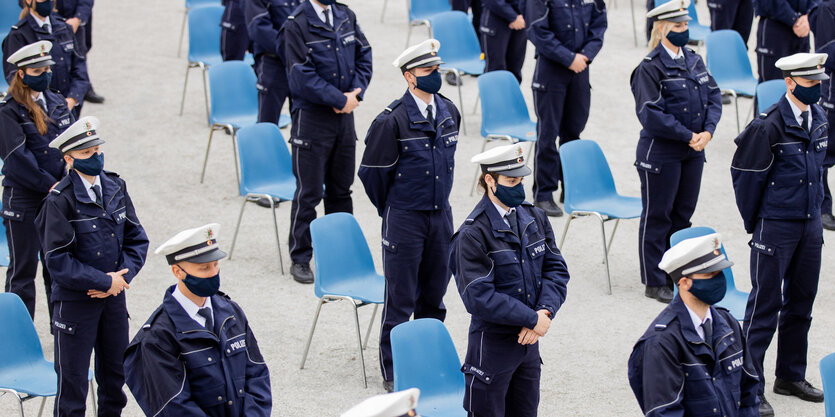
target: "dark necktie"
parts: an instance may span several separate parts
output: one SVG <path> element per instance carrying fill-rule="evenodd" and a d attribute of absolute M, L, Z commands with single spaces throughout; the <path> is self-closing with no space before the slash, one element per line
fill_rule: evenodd
<path fill-rule="evenodd" d="M 101 187 L 98 185 L 92 185 L 91 188 L 96 196 L 96 200 L 95 202 L 100 205 L 102 204 L 102 200 Z"/>
<path fill-rule="evenodd" d="M 808 134 L 809 129 L 808 128 L 808 124 L 809 118 L 808 120 L 809 115 L 809 111 L 804 111 L 802 112 L 801 113 L 801 126 Z"/>
<path fill-rule="evenodd" d="M 213 323 L 213 319 L 211 309 L 207 307 L 203 307 L 198 310 L 198 315 L 199 315 L 205 319 L 205 326 L 209 331 L 213 331 L 214 330 Z"/>
<path fill-rule="evenodd" d="M 507 219 L 513 232 L 518 236 L 519 232 L 518 230 L 517 215 L 515 210 L 511 210 L 513 211 L 508 212 L 505 216 Z"/>
<path fill-rule="evenodd" d="M 674 59 L 677 64 L 683 67 L 686 67 L 686 64 L 684 56 L 677 58 Z"/>
<path fill-rule="evenodd" d="M 37 102 L 44 111 L 45 112 L 47 112 L 47 106 L 44 98 L 42 96 L 40 99 L 36 100 Z"/>
<path fill-rule="evenodd" d="M 426 109 L 427 113 L 426 118 L 430 125 L 434 127 L 435 125 L 435 121 L 433 113 L 433 107 L 432 105 L 428 105 Z"/>
<path fill-rule="evenodd" d="M 327 25 L 327 26 L 332 28 L 333 25 L 332 24 L 330 14 L 330 9 L 328 8 L 323 11 L 325 17 L 325 21 Z"/>
<path fill-rule="evenodd" d="M 704 333 L 705 341 L 710 348 L 712 349 L 712 345 L 713 333 L 712 323 L 711 319 L 707 319 L 704 323 L 700 324 L 703 329 Z"/>

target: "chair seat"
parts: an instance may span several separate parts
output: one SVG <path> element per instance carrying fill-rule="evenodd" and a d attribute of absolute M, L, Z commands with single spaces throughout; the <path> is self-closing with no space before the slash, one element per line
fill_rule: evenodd
<path fill-rule="evenodd" d="M 472 59 L 453 60 L 445 59 L 446 63 L 440 66 L 441 70 L 452 69 L 456 69 L 460 72 L 472 75 L 480 75 L 484 73 L 485 67 L 485 61 L 478 58 L 470 58 Z"/>
<path fill-rule="evenodd" d="M 453 392 L 447 395 L 431 396 L 420 396 L 417 409 L 420 415 L 435 417 L 467 417 L 467 412 L 462 408 L 464 392 L 462 391 L 458 393 Z"/>
<path fill-rule="evenodd" d="M 210 119 L 210 123 L 224 125 L 228 124 L 233 126 L 237 129 L 246 126 L 255 124 L 257 121 L 257 114 L 222 114 L 213 113 Z"/>
<path fill-rule="evenodd" d="M 366 275 L 340 279 L 338 282 L 329 282 L 326 288 L 322 288 L 323 295 L 346 296 L 365 302 L 370 303 L 382 304 L 384 301 L 384 290 L 385 280 L 381 275 L 374 273 Z"/>
<path fill-rule="evenodd" d="M 733 90 L 739 95 L 754 97 L 758 83 L 757 79 L 752 77 L 753 78 L 738 78 L 717 80 L 718 87 L 723 90 Z"/>
<path fill-rule="evenodd" d="M 289 178 L 282 181 L 268 183 L 252 184 L 242 184 L 242 195 L 253 194 L 267 194 L 275 198 L 278 198 L 283 201 L 292 201 L 296 190 L 296 184 L 294 178 Z"/>
<path fill-rule="evenodd" d="M 536 123 L 531 121 L 523 121 L 513 124 L 509 124 L 498 126 L 491 126 L 482 132 L 482 136 L 510 136 L 520 141 L 535 141 L 537 137 Z"/>
<path fill-rule="evenodd" d="M 689 34 L 690 39 L 698 41 L 704 41 L 707 37 L 707 35 L 711 32 L 710 28 L 699 23 L 695 23 L 691 22 L 689 26 Z"/>
<path fill-rule="evenodd" d="M 603 196 L 599 198 L 582 201 L 577 203 L 571 202 L 570 208 L 567 201 L 566 210 L 569 214 L 575 211 L 581 211 L 596 212 L 608 217 L 626 219 L 640 217 L 642 209 L 642 203 L 640 198 L 617 195 L 613 195 Z"/>
<path fill-rule="evenodd" d="M 717 305 L 728 309 L 733 317 L 740 321 L 744 319 L 745 312 L 748 300 L 748 293 L 735 289 L 728 289 L 723 299 L 717 303 Z"/>
<path fill-rule="evenodd" d="M 25 394 L 36 396 L 54 396 L 57 392 L 57 376 L 55 372 L 53 363 L 45 360 L 42 360 L 35 363 L 0 371 L 0 381 L 2 381 L 0 388 L 12 389 Z"/>

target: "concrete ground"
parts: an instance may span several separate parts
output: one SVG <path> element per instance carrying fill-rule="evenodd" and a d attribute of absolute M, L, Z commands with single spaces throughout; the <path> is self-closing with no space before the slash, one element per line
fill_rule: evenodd
<path fill-rule="evenodd" d="M 186 60 L 176 55 L 183 5 L 180 0 L 98 1 L 95 8 L 95 43 L 87 63 L 96 91 L 108 98 L 104 105 L 86 105 L 83 113 L 101 118 L 107 169 L 118 171 L 126 181 L 139 216 L 151 240 L 151 251 L 178 231 L 211 222 L 221 223 L 220 245 L 228 250 L 241 201 L 236 185 L 229 136 L 216 134 L 204 185 L 198 182 L 208 134 L 198 70 L 191 73 L 184 116 L 177 116 Z M 378 322 L 365 355 L 369 388 L 363 389 L 350 306 L 340 303 L 324 306 L 305 370 L 298 367 L 316 304 L 312 286 L 299 285 L 279 270 L 269 210 L 248 205 L 233 260 L 222 261 L 222 289 L 245 308 L 271 373 L 274 416 L 335 416 L 369 396 L 383 392 L 377 356 Z M 610 256 L 614 294 L 607 296 L 599 225 L 593 219 L 576 220 L 562 249 L 571 274 L 567 300 L 541 344 L 543 363 L 540 416 L 620 416 L 641 415 L 628 384 L 626 362 L 632 346 L 663 305 L 643 296 L 636 248 L 638 219 L 621 222 Z M 633 164 L 639 129 L 628 81 L 631 72 L 648 50 L 633 44 L 629 2 L 609 3 L 609 27 L 602 50 L 591 67 L 592 111 L 583 137 L 598 141 L 606 155 L 621 194 L 639 196 L 639 182 Z M 747 236 L 735 206 L 729 172 L 736 129 L 733 106 L 727 106 L 715 136 L 708 148 L 700 201 L 692 224 L 710 226 L 722 233 L 729 256 L 734 260 L 737 286 L 749 291 Z M 408 16 L 403 1 L 391 0 L 381 24 L 379 0 L 349 0 L 373 48 L 375 73 L 364 100 L 356 112 L 357 135 L 362 139 L 372 119 L 406 89 L 399 72 L 390 64 L 404 47 Z M 481 149 L 480 114 L 472 114 L 478 87 L 474 78 L 466 78 L 463 86 L 468 135 L 461 135 L 457 153 L 457 175 L 451 199 L 456 227 L 461 224 L 480 196 L 470 196 L 474 168 L 468 160 Z M 820 287 L 809 342 L 807 378 L 820 388 L 819 359 L 835 350 L 835 290 L 831 247 L 825 247 Z M 161 302 L 164 290 L 175 281 L 163 257 L 152 254 L 128 292 L 132 336 Z M 355 183 L 355 214 L 367 238 L 377 268 L 381 271 L 380 220 L 357 179 Z M 462 359 L 466 349 L 469 319 L 452 282 L 445 300 L 448 310 L 446 324 Z M 772 394 L 768 396 L 778 416 L 823 416 L 824 406 Z M 41 286 L 35 323 L 47 358 L 52 359 L 53 349 Z M 278 211 L 282 250 L 288 270 L 287 238 L 290 206 L 283 203 Z M 534 67 L 533 47 L 529 44 L 522 88 L 530 107 L 532 102 L 530 84 Z M 11 397 L 0 398 L 0 415 L 12 415 L 17 409 Z M 769 392 L 773 380 L 775 348 L 765 358 Z M 643 1 L 635 5 L 639 38 L 643 38 Z M 130 395 L 124 416 L 141 416 L 141 411 Z M 412 44 L 426 38 L 425 28 L 414 28 Z M 565 217 L 551 220 L 559 240 Z M 456 89 L 445 84 L 441 93 L 456 99 Z M 37 412 L 37 400 L 24 405 L 30 416 Z M 750 110 L 750 99 L 739 100 L 742 114 Z M 700 1 L 699 12 L 707 22 L 707 6 Z M 366 324 L 371 310 L 361 309 L 361 321 Z M 359 162 L 364 147 L 360 141 L 356 154 Z"/>

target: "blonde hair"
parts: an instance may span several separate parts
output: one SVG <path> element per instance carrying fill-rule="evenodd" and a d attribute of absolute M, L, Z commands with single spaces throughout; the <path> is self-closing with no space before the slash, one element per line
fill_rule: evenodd
<path fill-rule="evenodd" d="M 661 20 L 657 20 L 653 22 L 653 24 L 649 45 L 649 50 L 651 51 L 656 48 L 661 41 L 672 29 L 674 24 L 673 23 Z"/>

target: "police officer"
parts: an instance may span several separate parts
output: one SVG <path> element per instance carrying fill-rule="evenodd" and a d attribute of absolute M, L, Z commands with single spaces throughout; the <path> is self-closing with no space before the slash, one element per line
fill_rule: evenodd
<path fill-rule="evenodd" d="M 485 51 L 485 47 L 482 40 L 478 35 L 480 33 L 480 23 L 482 19 L 484 5 L 482 0 L 450 0 L 452 10 L 460 11 L 466 14 L 471 14 L 471 21 L 474 31 L 479 42 L 480 48 L 483 54 Z M 456 86 L 463 83 L 463 79 L 457 77 L 455 73 L 451 72 L 446 72 L 445 79 L 449 85 Z"/>
<path fill-rule="evenodd" d="M 664 252 L 669 246 L 669 238 L 674 232 L 688 227 L 697 202 L 705 159 L 704 150 L 712 137 L 721 115 L 721 93 L 699 55 L 685 47 L 689 39 L 687 8 L 690 0 L 673 0 L 650 11 L 647 16 L 655 19 L 650 46 L 650 52 L 631 74 L 631 87 L 635 100 L 637 116 L 643 128 L 637 145 L 635 165 L 640 178 L 643 208 L 639 228 L 639 253 L 642 283 L 646 286 L 644 295 L 668 304 L 673 298 L 668 275 L 657 266 Z"/>
<path fill-rule="evenodd" d="M 49 147 L 49 142 L 69 126 L 73 120 L 62 95 L 48 88 L 51 75 L 50 66 L 54 64 L 50 51 L 53 45 L 48 41 L 39 41 L 33 44 L 25 46 L 10 56 L 8 61 L 18 69 L 11 80 L 8 94 L 0 104 L 0 156 L 4 163 L 2 168 L 3 186 L 2 216 L 9 245 L 9 263 L 6 273 L 5 291 L 14 293 L 21 297 L 34 320 L 36 294 L 35 283 L 39 257 L 43 258 L 35 227 L 35 216 L 48 192 L 64 175 L 64 162 L 60 152 Z M 42 271 L 47 298 L 47 305 L 50 309 L 51 280 L 47 269 L 43 267 Z"/>
<path fill-rule="evenodd" d="M 450 237 L 453 231 L 452 214 L 448 199 L 453 185 L 454 155 L 457 146 L 460 114 L 452 102 L 438 93 L 442 83 L 438 67 L 442 62 L 437 52 L 441 44 L 433 38 L 404 50 L 393 63 L 402 73 L 408 85 L 407 93 L 392 103 L 374 120 L 366 135 L 366 147 L 358 173 L 367 194 L 384 220 L 382 227 L 383 258 L 386 282 L 386 292 L 380 342 L 380 360 L 384 386 L 389 393 L 393 388 L 393 380 L 390 332 L 393 327 L 408 320 L 414 314 L 415 318 L 433 318 L 443 321 L 446 314 L 443 298 L 449 283 L 450 273 L 442 259 L 448 254 Z"/>
<path fill-rule="evenodd" d="M 481 42 L 485 51 L 486 71 L 505 70 L 510 71 L 521 82 L 521 70 L 525 56 L 527 44 L 527 38 L 525 34 L 524 5 L 525 0 L 485 0 L 480 29 L 481 35 Z"/>
<path fill-rule="evenodd" d="M 536 48 L 536 65 L 532 86 L 536 114 L 538 118 L 533 190 L 535 206 L 544 210 L 548 216 L 562 216 L 562 211 L 554 201 L 552 195 L 557 189 L 562 177 L 561 165 L 556 141 L 558 136 L 560 144 L 579 138 L 588 119 L 590 102 L 590 88 L 588 67 L 602 47 L 604 33 L 607 27 L 606 5 L 603 0 L 526 0 L 526 10 L 524 19 L 528 27 L 528 37 Z"/>
<path fill-rule="evenodd" d="M 98 388 L 98 415 L 119 415 L 128 401 L 122 389 L 124 384 L 123 353 L 128 343 L 129 327 L 125 291 L 143 265 L 147 255 L 148 239 L 137 217 L 124 181 L 115 173 L 103 170 L 103 155 L 99 147 L 104 142 L 97 133 L 99 122 L 95 117 L 84 117 L 70 126 L 49 145 L 61 151 L 70 171 L 50 192 L 36 220 L 38 231 L 45 254 L 45 263 L 51 274 L 53 311 L 52 330 L 54 335 L 55 365 L 58 381 L 54 416 L 84 416 L 88 385 L 87 381 L 91 354 L 95 349 L 95 371 Z"/>
<path fill-rule="evenodd" d="M 75 34 L 76 44 L 80 49 L 80 53 L 86 57 L 92 46 L 92 11 L 95 0 L 55 0 L 55 9 L 60 16 L 64 17 L 66 22 Z M 104 102 L 104 97 L 96 93 L 91 85 L 87 93 L 84 98 L 85 101 L 99 104 Z"/>
<path fill-rule="evenodd" d="M 471 316 L 467 352 L 462 370 L 465 375 L 465 392 L 463 404 L 470 416 L 537 416 L 541 367 L 538 339 L 547 333 L 552 319 L 565 300 L 569 275 L 564 261 L 556 245 L 550 222 L 543 212 L 524 201 L 523 177 L 531 174 L 523 155 L 521 144 L 494 147 L 472 158 L 472 162 L 481 164 L 482 173 L 478 181 L 485 190 L 484 196 L 452 239 L 452 248 L 449 260 L 464 305 Z"/>
<path fill-rule="evenodd" d="M 23 8 L 20 21 L 12 27 L 9 33 L 2 43 L 4 62 L 4 74 L 9 83 L 17 71 L 16 67 L 8 62 L 8 58 L 16 51 L 22 47 L 40 40 L 50 41 L 55 47 L 50 52 L 55 63 L 51 68 L 53 74 L 49 86 L 64 95 L 68 107 L 76 118 L 80 113 L 84 98 L 90 86 L 87 70 L 86 59 L 80 51 L 76 43 L 73 31 L 60 15 L 52 12 L 53 4 L 52 0 L 28 0 Z"/>
<path fill-rule="evenodd" d="M 655 319 L 634 347 L 628 362 L 629 382 L 641 409 L 648 416 L 682 416 L 717 415 L 729 417 L 759 417 L 757 391 L 759 379 L 739 323 L 725 308 L 713 306 L 725 296 L 727 284 L 723 270 L 733 265 L 721 251 L 720 234 L 714 234 L 683 240 L 666 252 L 659 266 L 670 275 L 679 288 L 679 294 Z"/>
<path fill-rule="evenodd" d="M 154 253 L 165 256 L 177 283 L 167 289 L 161 306 L 156 309 L 132 340 L 125 353 L 125 369 L 128 385 L 144 414 L 163 417 L 202 416 L 225 417 L 269 417 L 272 406 L 269 373 L 245 314 L 240 306 L 219 290 L 220 280 L 218 261 L 226 256 L 217 243 L 219 225 L 214 223 L 180 232 L 161 245 Z"/>
<path fill-rule="evenodd" d="M 742 38 L 743 42 L 747 48 L 748 41 L 750 34 L 753 21 L 754 10 L 752 0 L 712 0 L 707 3 L 709 9 L 711 20 L 711 31 L 729 29 L 737 31 Z"/>
<path fill-rule="evenodd" d="M 809 19 L 811 30 L 814 34 L 816 52 L 829 54 L 824 64 L 825 72 L 830 78 L 835 70 L 835 25 L 831 24 L 835 21 L 835 0 L 824 0 L 813 8 L 809 15 Z M 822 176 L 824 189 L 824 197 L 821 210 L 822 224 L 823 228 L 829 230 L 835 230 L 835 218 L 832 211 L 832 196 L 828 184 L 828 171 L 835 163 L 835 148 L 828 150 L 827 157 L 824 162 L 824 171 Z M 821 85 L 822 95 L 820 104 L 827 116 L 830 137 L 835 137 L 835 98 L 835 85 L 829 80 L 822 80 Z"/>
<path fill-rule="evenodd" d="M 243 2 L 245 0 L 223 0 L 222 4 L 225 8 L 221 21 L 221 56 L 224 61 L 231 60 L 243 60 L 250 43 L 246 25 Z"/>
<path fill-rule="evenodd" d="M 312 253 L 309 223 L 316 218 L 316 207 L 324 197 L 325 213 L 353 211 L 350 187 L 354 179 L 356 136 L 353 112 L 362 99 L 372 75 L 372 60 L 371 47 L 356 21 L 356 15 L 346 5 L 330 0 L 306 0 L 291 14 L 284 26 L 286 63 L 291 97 L 292 128 L 290 137 L 296 188 L 291 210 L 290 243 L 291 273 L 296 281 L 303 283 L 313 283 L 313 276 L 309 263 Z"/>
<path fill-rule="evenodd" d="M 810 32 L 810 27 L 808 19 L 808 11 L 820 0 L 757 0 L 754 4 L 755 15 L 760 16 L 757 33 L 757 61 L 759 78 L 759 82 L 783 78 L 781 73 L 775 66 L 776 61 L 783 57 L 797 53 L 809 52 L 810 45 L 808 36 Z"/>
<path fill-rule="evenodd" d="M 820 402 L 824 400 L 823 393 L 805 380 L 808 330 L 811 324 L 811 313 L 818 286 L 821 262 L 822 231 L 820 210 L 823 192 L 821 173 L 828 142 L 828 125 L 824 111 L 817 103 L 821 96 L 820 81 L 828 79 L 822 66 L 826 62 L 827 54 L 800 53 L 779 59 L 776 64 L 785 76 L 787 92 L 780 100 L 748 125 L 735 140 L 737 147 L 732 161 L 731 170 L 737 205 L 747 232 L 752 233 L 750 266 L 752 286 L 745 315 L 744 325 L 749 348 L 759 375 L 763 375 L 763 364 L 766 351 L 779 324 L 779 329 L 774 392 L 783 395 L 793 395 L 807 401 Z M 764 398 L 764 376 L 758 390 L 766 413 L 774 413 Z"/>

